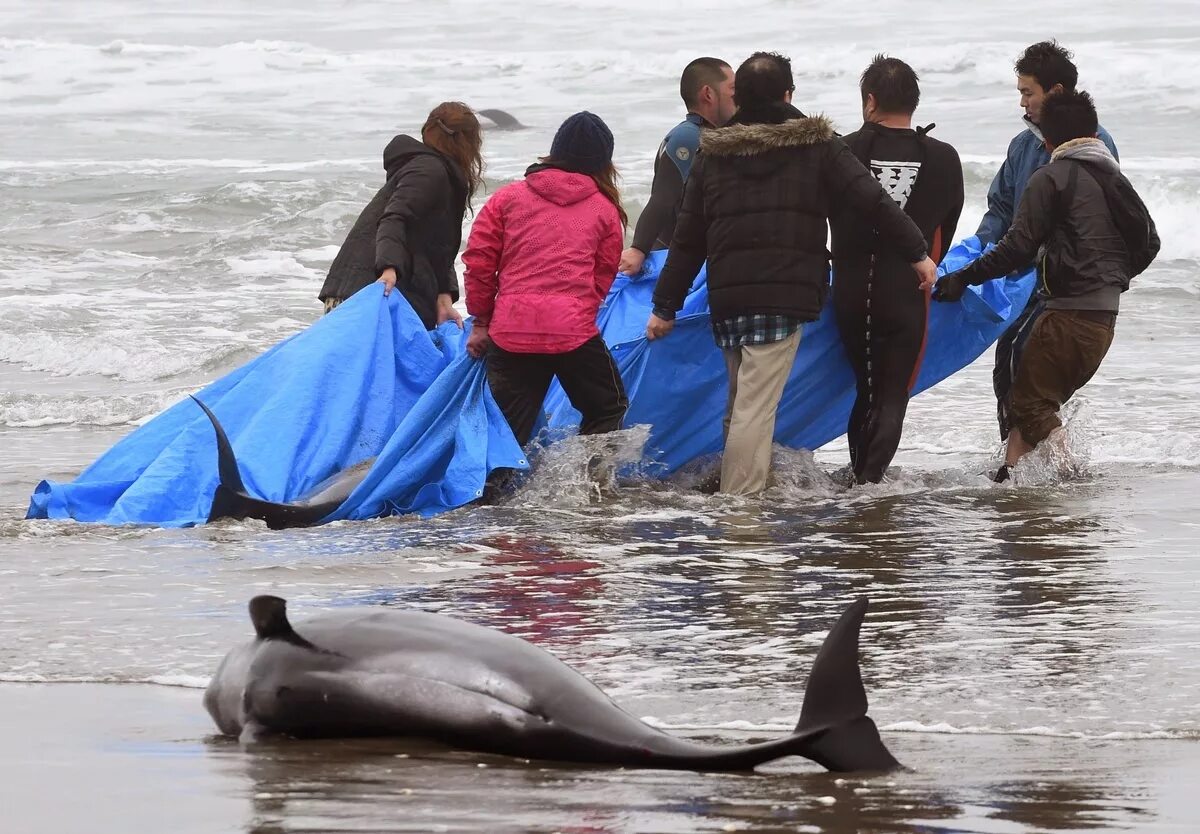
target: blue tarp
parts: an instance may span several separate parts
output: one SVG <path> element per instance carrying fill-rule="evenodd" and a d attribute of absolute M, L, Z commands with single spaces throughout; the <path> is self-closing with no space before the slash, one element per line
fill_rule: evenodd
<path fill-rule="evenodd" d="M 248 492 L 273 502 L 295 500 L 330 476 L 371 457 L 380 456 L 365 480 L 339 510 L 336 517 L 357 518 L 397 511 L 432 513 L 458 506 L 476 497 L 490 467 L 524 468 L 524 457 L 485 386 L 480 364 L 464 357 L 465 336 L 451 323 L 430 334 L 398 291 L 382 299 L 382 286 L 375 283 L 312 325 L 196 394 L 218 415 L 231 441 Z M 216 444 L 211 424 L 196 405 L 186 398 L 125 437 L 68 485 L 43 481 L 32 495 L 28 518 L 69 518 L 89 522 L 185 526 L 206 521 L 218 481 Z"/>
<path fill-rule="evenodd" d="M 651 252 L 640 277 L 617 279 L 598 320 L 624 380 L 630 403 L 625 425 L 648 424 L 652 426 L 646 452 L 661 474 L 668 474 L 695 459 L 721 450 L 722 425 L 728 389 L 724 360 L 713 340 L 707 306 L 707 288 L 703 271 L 695 280 L 671 335 L 651 343 L 641 337 L 649 313 L 654 285 L 667 253 Z M 855 395 L 855 377 L 842 349 L 830 304 L 826 304 L 819 321 L 804 326 L 799 351 L 779 408 L 774 441 L 788 447 L 815 449 L 844 434 Z M 970 289 L 959 303 L 932 303 L 926 352 L 914 393 L 924 391 L 972 362 L 1020 315 L 1034 287 L 1033 271 L 1017 279 L 998 279 Z M 546 400 L 550 428 L 576 425 L 580 418 L 557 385 Z M 952 248 L 939 268 L 940 275 L 960 268 L 980 255 L 978 239 L 971 237 Z"/>
<path fill-rule="evenodd" d="M 526 469 L 526 461 L 486 386 L 482 363 L 464 356 L 465 334 L 451 323 L 428 333 L 398 292 L 383 301 L 379 284 L 370 286 L 303 331 L 203 389 L 198 396 L 218 414 L 233 445 L 248 492 L 277 503 L 296 499 L 330 476 L 367 458 L 378 457 L 366 477 L 329 520 L 414 512 L 430 514 L 457 507 L 478 497 L 488 473 L 497 468 Z M 626 425 L 651 424 L 648 454 L 664 473 L 719 449 L 727 386 L 723 360 L 711 337 L 703 272 L 697 279 L 672 335 L 650 344 L 642 337 L 654 284 L 665 253 L 653 253 L 640 277 L 619 277 L 598 317 L 604 337 L 613 349 L 631 401 Z M 28 518 L 69 518 L 90 522 L 183 526 L 206 521 L 218 481 L 216 448 L 212 428 L 196 405 L 185 399 L 126 436 L 69 484 L 41 482 L 32 497 Z M 780 406 L 776 440 L 794 448 L 816 448 L 844 433 L 855 385 L 827 307 L 818 323 L 806 324 L 794 370 Z M 1033 286 L 1029 275 L 973 288 L 958 304 L 933 304 L 928 347 L 916 390 L 924 390 L 972 361 L 1018 316 Z M 545 403 L 550 425 L 561 428 L 579 420 L 557 387 Z M 978 256 L 977 241 L 969 239 L 949 252 L 943 266 L 953 269 Z"/>

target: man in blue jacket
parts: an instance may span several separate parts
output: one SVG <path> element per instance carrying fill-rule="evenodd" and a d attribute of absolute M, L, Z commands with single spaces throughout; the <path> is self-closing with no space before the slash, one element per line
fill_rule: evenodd
<path fill-rule="evenodd" d="M 1053 40 L 1030 45 L 1014 64 L 1026 128 L 1010 142 L 1006 158 L 989 189 L 987 210 L 976 233 L 981 246 L 999 242 L 1009 230 L 1030 177 L 1051 160 L 1039 125 L 1043 102 L 1048 94 L 1059 91 L 1074 92 L 1079 74 L 1072 60 L 1073 55 Z M 1031 330 L 1036 307 L 1036 298 L 1032 298 L 1023 315 L 998 339 L 993 380 L 1001 439 L 1007 439 L 1011 427 L 1010 408 L 1010 392 L 1024 338 Z M 1097 135 L 1115 158 L 1119 158 L 1113 139 L 1103 127 L 1099 127 Z"/>

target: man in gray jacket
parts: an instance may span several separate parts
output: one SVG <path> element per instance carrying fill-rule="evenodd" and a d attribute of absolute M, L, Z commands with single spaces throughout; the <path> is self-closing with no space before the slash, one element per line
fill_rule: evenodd
<path fill-rule="evenodd" d="M 1118 162 L 1098 136 L 1097 116 L 1091 97 L 1083 91 L 1060 91 L 1047 96 L 1042 106 L 1041 127 L 1052 161 L 1032 174 L 1011 227 L 994 249 L 966 267 L 940 279 L 933 298 L 952 302 L 961 297 L 967 284 L 980 284 L 1037 259 L 1039 313 L 1034 322 L 1014 379 L 1011 396 L 1011 429 L 1004 463 L 994 480 L 1007 480 L 1009 468 L 1061 426 L 1059 407 L 1094 376 L 1112 342 L 1120 298 L 1135 271 L 1129 248 L 1109 196 L 1114 192 L 1104 184 L 1108 178 L 1121 176 Z M 1158 251 L 1158 239 L 1151 220 L 1130 186 L 1127 192 L 1148 225 L 1149 257 Z"/>

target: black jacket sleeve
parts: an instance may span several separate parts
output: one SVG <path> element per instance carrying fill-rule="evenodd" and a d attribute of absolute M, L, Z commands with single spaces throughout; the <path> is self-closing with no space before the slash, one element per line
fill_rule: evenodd
<path fill-rule="evenodd" d="M 410 222 L 427 214 L 442 200 L 448 198 L 450 190 L 449 176 L 441 162 L 429 155 L 419 155 L 408 161 L 396 175 L 396 185 L 377 226 L 375 267 L 377 276 L 389 268 L 394 268 L 399 276 L 405 274 L 411 265 L 411 249 L 408 234 Z"/>
<path fill-rule="evenodd" d="M 684 192 L 683 201 L 666 261 L 657 281 L 653 298 L 654 312 L 671 319 L 683 306 L 687 293 L 707 256 L 707 221 L 704 205 L 704 156 L 698 156 L 693 164 Z"/>
<path fill-rule="evenodd" d="M 683 194 L 684 184 L 682 174 L 666 153 L 660 151 L 656 159 L 650 197 L 637 222 L 631 246 L 645 253 L 649 253 L 655 246 L 656 242 L 664 238 L 663 232 L 667 229 Z"/>
<path fill-rule="evenodd" d="M 887 242 L 910 263 L 920 262 L 927 256 L 927 246 L 923 233 L 888 194 L 876 179 L 843 141 L 835 139 L 828 143 L 825 160 L 821 168 L 824 186 L 835 208 L 848 207 L 864 221 L 873 224 L 883 241 Z"/>
<path fill-rule="evenodd" d="M 997 245 L 991 250 L 961 270 L 956 274 L 967 284 L 981 284 L 988 280 L 1006 275 L 1016 269 L 1021 269 L 1034 262 L 1040 247 L 1049 237 L 1055 225 L 1059 196 L 1048 167 L 1036 171 L 1026 187 L 1011 226 Z"/>

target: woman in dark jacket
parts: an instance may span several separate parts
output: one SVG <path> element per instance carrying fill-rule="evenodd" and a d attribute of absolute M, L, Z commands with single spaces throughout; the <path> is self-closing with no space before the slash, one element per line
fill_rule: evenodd
<path fill-rule="evenodd" d="M 479 122 L 470 108 L 460 102 L 443 102 L 430 113 L 422 129 L 421 140 L 398 134 L 387 146 L 383 154 L 387 181 L 359 216 L 333 262 L 319 296 L 328 312 L 362 288 L 376 281 L 385 284 L 385 296 L 397 286 L 429 330 L 450 319 L 461 324 L 461 317 L 452 305 L 460 297 L 454 263 L 460 247 L 463 217 L 482 179 L 481 132 Z"/>

